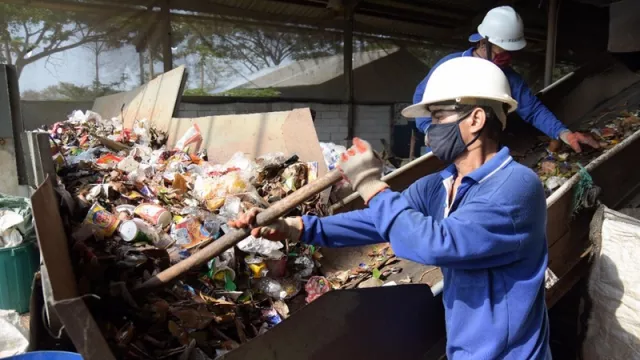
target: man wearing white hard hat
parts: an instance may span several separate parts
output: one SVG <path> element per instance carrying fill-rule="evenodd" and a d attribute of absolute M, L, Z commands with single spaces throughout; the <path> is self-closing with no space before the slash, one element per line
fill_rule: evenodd
<path fill-rule="evenodd" d="M 448 60 L 460 57 L 477 57 L 491 61 L 502 69 L 508 80 L 511 88 L 511 94 L 519 103 L 517 112 L 522 119 L 535 127 L 553 139 L 559 139 L 571 147 L 576 152 L 582 152 L 581 144 L 586 144 L 597 149 L 600 145 L 589 135 L 568 130 L 554 115 L 531 91 L 522 77 L 510 67 L 511 59 L 511 52 L 518 51 L 526 47 L 526 41 L 524 37 L 524 24 L 517 12 L 510 6 L 500 6 L 489 11 L 477 29 L 478 33 L 471 35 L 469 41 L 475 43 L 475 46 L 462 52 L 450 54 L 436 63 L 424 80 L 418 85 L 414 94 L 413 103 L 421 101 L 425 86 L 434 70 Z M 428 147 L 428 129 L 431 123 L 430 116 L 416 118 L 416 127 L 425 134 L 425 142 Z"/>
<path fill-rule="evenodd" d="M 546 203 L 543 188 L 535 172 L 511 159 L 508 148 L 499 146 L 500 133 L 505 125 L 507 113 L 517 110 L 517 101 L 512 98 L 509 83 L 500 68 L 490 62 L 472 57 L 461 57 L 447 62 L 433 72 L 420 102 L 403 110 L 406 117 L 429 116 L 433 119 L 429 130 L 431 146 L 438 157 L 450 164 L 445 170 L 419 179 L 402 193 L 391 191 L 381 179 L 383 164 L 366 141 L 355 138 L 353 146 L 340 159 L 338 167 L 368 206 L 364 209 L 322 218 L 313 216 L 291 217 L 278 220 L 269 226 L 252 228 L 252 235 L 278 241 L 286 239 L 324 247 L 358 246 L 389 242 L 396 256 L 423 264 L 440 266 L 444 277 L 443 298 L 446 322 L 448 359 L 550 359 L 548 318 L 545 302 L 544 274 L 547 266 Z M 233 227 L 251 227 L 259 210 L 251 210 L 228 224 Z"/>

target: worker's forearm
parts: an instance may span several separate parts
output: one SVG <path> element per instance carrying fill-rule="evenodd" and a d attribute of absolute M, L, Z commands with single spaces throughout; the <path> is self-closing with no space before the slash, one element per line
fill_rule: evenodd
<path fill-rule="evenodd" d="M 304 230 L 300 241 L 305 243 L 323 247 L 342 247 L 366 245 L 384 242 L 370 219 L 369 209 L 364 209 L 322 218 L 314 216 L 303 216 Z"/>

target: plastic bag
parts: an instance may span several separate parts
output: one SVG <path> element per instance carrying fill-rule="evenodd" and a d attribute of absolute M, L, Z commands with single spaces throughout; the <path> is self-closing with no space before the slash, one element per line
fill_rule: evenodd
<path fill-rule="evenodd" d="M 148 145 L 150 141 L 149 128 L 148 119 L 144 118 L 135 122 L 133 126 L 133 132 L 137 137 L 139 143 L 143 145 Z"/>
<path fill-rule="evenodd" d="M 2 224 L 0 231 L 6 231 L 12 229 L 18 230 L 24 242 L 29 241 L 35 241 L 36 237 L 35 230 L 33 226 L 33 220 L 30 199 L 20 197 L 16 197 L 8 195 L 0 194 L 0 211 L 4 211 L 9 217 L 4 219 L 0 219 L 0 224 Z M 18 222 L 18 215 L 22 218 L 22 222 Z M 15 237 L 15 235 L 6 234 L 9 236 Z"/>
<path fill-rule="evenodd" d="M 17 312 L 13 310 L 0 310 L 0 358 L 4 358 L 6 357 L 25 353 L 29 344 L 29 335 L 28 330 L 21 325 L 19 316 Z"/>
<path fill-rule="evenodd" d="M 235 196 L 229 196 L 225 198 L 224 204 L 220 210 L 220 215 L 228 219 L 235 219 L 242 210 L 242 204 L 240 198 Z"/>
<path fill-rule="evenodd" d="M 256 162 L 246 156 L 241 152 L 236 152 L 224 165 L 225 170 L 234 169 L 238 169 L 242 177 L 246 181 L 250 181 L 254 176 L 258 168 Z"/>
<path fill-rule="evenodd" d="M 78 124 L 83 124 L 89 121 L 94 121 L 97 123 L 102 123 L 102 118 L 99 114 L 89 110 L 83 113 L 81 110 L 75 110 L 69 115 L 68 120 L 73 123 Z"/>

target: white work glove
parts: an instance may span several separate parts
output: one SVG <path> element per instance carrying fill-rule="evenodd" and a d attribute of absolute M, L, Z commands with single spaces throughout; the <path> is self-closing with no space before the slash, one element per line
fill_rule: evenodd
<path fill-rule="evenodd" d="M 582 150 L 580 144 L 585 144 L 597 149 L 600 147 L 599 143 L 589 134 L 585 134 L 578 132 L 574 132 L 566 130 L 561 132 L 559 136 L 562 141 L 566 144 L 570 146 L 575 152 L 580 153 Z"/>
<path fill-rule="evenodd" d="M 303 228 L 303 222 L 301 217 L 287 217 L 289 218 L 279 219 L 267 226 L 258 227 L 252 228 L 251 235 L 255 237 L 261 237 L 268 240 L 277 241 L 281 241 L 288 240 L 294 242 L 299 241 Z M 240 214 L 236 220 L 229 221 L 228 225 L 234 228 L 251 228 L 255 223 L 256 217 L 263 209 L 257 208 L 253 208 L 247 212 Z"/>
<path fill-rule="evenodd" d="M 347 180 L 364 200 L 366 205 L 376 195 L 380 192 L 388 188 L 387 184 L 380 180 L 383 169 L 383 162 L 374 152 L 369 143 L 358 138 L 354 138 L 352 147 L 342 154 L 337 166 Z"/>

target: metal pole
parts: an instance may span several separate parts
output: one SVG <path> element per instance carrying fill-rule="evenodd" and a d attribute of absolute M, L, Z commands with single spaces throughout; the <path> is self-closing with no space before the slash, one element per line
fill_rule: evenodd
<path fill-rule="evenodd" d="M 162 6 L 161 14 L 162 24 L 162 36 L 163 54 L 163 58 L 164 72 L 172 71 L 173 67 L 172 58 L 172 53 L 171 46 L 172 48 L 171 31 L 170 0 L 165 0 Z"/>
<path fill-rule="evenodd" d="M 354 10 L 352 6 L 345 6 L 344 11 L 345 28 L 344 31 L 344 53 L 343 51 L 344 60 L 343 64 L 345 77 L 345 89 L 346 99 L 348 103 L 348 123 L 347 136 L 346 140 L 351 141 L 354 136 L 355 125 L 354 100 L 353 64 L 353 22 L 354 24 L 353 14 Z"/>
<path fill-rule="evenodd" d="M 547 28 L 547 33 L 546 54 L 545 63 L 544 86 L 546 87 L 550 85 L 553 78 L 553 72 L 555 64 L 556 41 L 557 33 L 557 24 L 558 4 L 557 0 L 549 0 Z"/>

